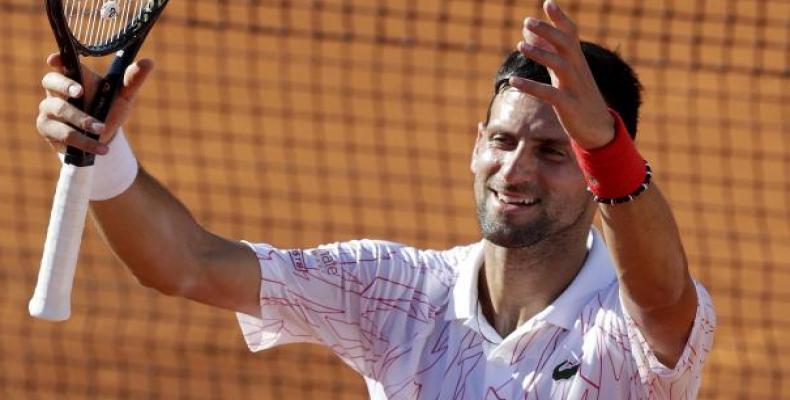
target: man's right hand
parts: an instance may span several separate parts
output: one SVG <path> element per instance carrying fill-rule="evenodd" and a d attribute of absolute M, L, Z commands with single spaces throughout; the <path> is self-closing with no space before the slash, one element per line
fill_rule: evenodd
<path fill-rule="evenodd" d="M 150 59 L 142 59 L 129 66 L 125 72 L 123 85 L 111 108 L 106 121 L 102 122 L 67 102 L 69 98 L 78 98 L 85 95 L 86 104 L 90 104 L 95 91 L 96 83 L 100 80 L 100 76 L 86 67 L 82 66 L 82 79 L 85 87 L 63 75 L 61 58 L 58 53 L 48 55 L 47 64 L 53 69 L 42 78 L 42 85 L 46 92 L 46 97 L 40 102 L 36 125 L 39 133 L 59 152 L 64 152 L 67 144 L 85 151 L 101 155 L 106 154 L 108 150 L 107 144 L 111 141 L 118 128 L 128 120 L 135 99 L 146 78 L 152 70 L 154 65 Z M 80 134 L 74 126 L 100 135 L 99 141 L 94 140 Z"/>
<path fill-rule="evenodd" d="M 135 182 L 121 194 L 106 200 L 91 202 L 91 214 L 105 241 L 142 284 L 169 295 L 183 297 L 209 305 L 253 315 L 259 314 L 260 269 L 258 259 L 250 247 L 238 241 L 225 239 L 206 230 L 196 221 L 183 204 L 140 166 Z M 63 75 L 59 54 L 51 54 L 46 61 L 52 69 L 42 80 L 47 96 L 40 104 L 37 126 L 41 135 L 61 152 L 67 144 L 100 155 L 108 151 L 107 144 L 120 126 L 128 120 L 138 93 L 146 78 L 153 68 L 153 61 L 140 60 L 128 67 L 124 77 L 124 84 L 111 108 L 106 121 L 102 123 L 69 103 L 67 99 L 85 96 L 86 104 L 90 103 L 100 77 L 88 68 L 82 68 L 84 87 Z M 79 134 L 75 126 L 100 134 L 100 140 L 93 140 Z"/>

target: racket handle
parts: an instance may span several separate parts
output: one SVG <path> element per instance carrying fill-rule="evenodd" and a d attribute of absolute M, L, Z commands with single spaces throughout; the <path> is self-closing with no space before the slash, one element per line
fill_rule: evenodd
<path fill-rule="evenodd" d="M 44 320 L 61 321 L 70 318 L 71 294 L 78 255 L 88 207 L 91 184 L 93 176 L 93 167 L 79 167 L 69 164 L 63 164 L 56 189 L 37 283 L 32 297 L 29 303 L 29 312 L 31 316 Z"/>

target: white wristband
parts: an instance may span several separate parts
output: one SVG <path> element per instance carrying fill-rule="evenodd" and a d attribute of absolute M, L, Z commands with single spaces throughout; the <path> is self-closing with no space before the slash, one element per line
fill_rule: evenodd
<path fill-rule="evenodd" d="M 105 200 L 118 196 L 129 188 L 136 178 L 138 171 L 138 163 L 126 138 L 122 129 L 120 127 L 112 141 L 108 144 L 109 150 L 108 154 L 95 156 L 93 177 L 89 199 L 98 201 Z M 61 162 L 64 156 L 61 154 Z"/>
<path fill-rule="evenodd" d="M 93 182 L 92 183 L 90 197 L 91 200 L 106 200 L 118 196 L 129 188 L 133 183 L 137 175 L 139 167 L 138 163 L 128 142 L 121 127 L 109 144 L 109 152 L 104 155 L 98 155 L 95 157 Z"/>

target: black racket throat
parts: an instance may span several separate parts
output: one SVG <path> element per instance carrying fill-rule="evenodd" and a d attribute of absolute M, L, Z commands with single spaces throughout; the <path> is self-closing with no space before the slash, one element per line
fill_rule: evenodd
<path fill-rule="evenodd" d="M 97 91 L 90 105 L 87 109 L 82 98 L 70 98 L 69 102 L 101 121 L 105 121 L 114 100 L 123 84 L 123 77 L 126 69 L 134 60 L 145 38 L 166 4 L 169 0 L 149 0 L 139 9 L 140 13 L 130 20 L 129 24 L 111 40 L 107 40 L 95 45 L 88 46 L 80 42 L 70 29 L 67 17 L 64 13 L 64 2 L 60 0 L 45 0 L 47 15 L 58 45 L 64 72 L 66 76 L 84 86 L 78 54 L 89 56 L 100 56 L 116 52 L 114 59 L 106 75 L 98 82 Z M 71 146 L 67 146 L 64 162 L 80 167 L 93 165 L 96 155 Z M 83 134 L 98 141 L 99 135 L 76 128 Z M 95 14 L 98 10 L 87 10 Z"/>

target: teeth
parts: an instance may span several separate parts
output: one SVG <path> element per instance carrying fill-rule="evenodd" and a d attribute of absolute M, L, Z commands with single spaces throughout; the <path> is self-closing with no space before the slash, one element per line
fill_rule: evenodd
<path fill-rule="evenodd" d="M 537 199 L 531 198 L 520 198 L 508 196 L 497 193 L 497 197 L 501 202 L 509 204 L 530 205 L 537 203 Z"/>

